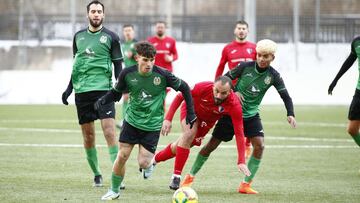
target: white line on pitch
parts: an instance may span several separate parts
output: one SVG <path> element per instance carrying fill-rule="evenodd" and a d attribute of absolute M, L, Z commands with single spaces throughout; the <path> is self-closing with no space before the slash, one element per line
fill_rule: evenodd
<path fill-rule="evenodd" d="M 68 129 L 58 129 L 38 128 L 14 128 L 0 127 L 0 131 L 12 131 L 29 132 L 50 133 L 62 133 L 77 134 L 81 134 L 80 129 L 76 130 L 75 128 L 74 130 Z M 281 140 L 302 141 L 316 141 L 337 142 L 353 142 L 353 140 L 349 138 L 349 139 L 328 138 L 319 138 L 299 137 L 289 137 L 269 136 L 265 136 L 265 139 L 274 140 Z M 178 136 L 182 133 L 172 133 L 170 134 L 174 136 Z M 102 131 L 96 131 L 97 134 L 102 134 Z M 212 135 L 208 134 L 207 137 L 208 137 Z"/>
<path fill-rule="evenodd" d="M 280 149 L 284 148 L 295 149 L 337 149 L 335 148 L 342 149 L 346 149 L 359 148 L 355 144 L 353 145 L 266 145 L 267 150 L 268 149 Z M 84 146 L 80 144 L 20 144 L 4 143 L 0 143 L 0 146 L 7 147 L 39 147 L 60 148 L 81 148 Z M 234 149 L 237 147 L 234 145 L 220 145 L 219 148 L 226 149 Z M 165 145 L 158 145 L 159 148 L 163 148 L 167 146 Z M 95 145 L 98 147 L 108 147 L 105 145 Z"/>

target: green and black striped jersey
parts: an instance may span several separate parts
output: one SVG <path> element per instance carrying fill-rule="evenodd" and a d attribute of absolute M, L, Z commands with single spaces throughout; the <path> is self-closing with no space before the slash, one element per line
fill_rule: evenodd
<path fill-rule="evenodd" d="M 259 72 L 256 67 L 258 63 L 254 62 L 245 62 L 241 63 L 235 68 L 229 71 L 226 75 L 230 77 L 233 80 L 239 78 L 235 86 L 235 90 L 241 93 L 245 100 L 242 103 L 243 117 L 247 118 L 251 117 L 255 115 L 259 112 L 259 106 L 265 94 L 270 87 L 273 86 L 276 88 L 279 93 L 286 90 L 285 85 L 279 73 L 275 69 L 270 66 L 263 72 Z"/>
<path fill-rule="evenodd" d="M 88 28 L 78 31 L 75 35 L 73 41 L 73 49 L 74 61 L 72 73 L 72 82 L 75 93 L 78 93 L 101 90 L 110 90 L 112 87 L 112 62 L 123 58 L 120 46 L 119 37 L 113 32 L 103 27 L 100 31 L 94 32 L 89 31 Z"/>
<path fill-rule="evenodd" d="M 181 84 L 181 80 L 168 71 L 154 65 L 152 71 L 145 75 L 139 73 L 137 64 L 136 65 L 123 69 L 118 78 L 117 83 L 114 88 L 116 92 L 122 92 L 127 89 L 129 93 L 129 105 L 126 111 L 125 120 L 134 127 L 147 131 L 157 131 L 161 129 L 164 116 L 164 103 L 166 95 L 166 88 L 170 87 L 177 91 Z"/>

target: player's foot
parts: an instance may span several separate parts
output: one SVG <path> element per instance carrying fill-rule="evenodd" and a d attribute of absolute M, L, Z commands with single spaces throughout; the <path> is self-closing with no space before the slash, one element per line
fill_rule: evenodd
<path fill-rule="evenodd" d="M 139 171 L 143 173 L 143 177 L 144 179 L 148 179 L 152 174 L 155 168 L 155 165 L 157 164 L 153 163 L 150 165 L 151 166 L 145 169 L 140 169 L 142 168 L 138 169 L 141 170 Z"/>
<path fill-rule="evenodd" d="M 247 194 L 257 194 L 259 193 L 255 190 L 251 188 L 251 181 L 250 183 L 242 182 L 241 183 L 238 189 L 239 194 L 240 193 Z"/>
<path fill-rule="evenodd" d="M 96 187 L 102 187 L 103 185 L 103 180 L 101 175 L 98 175 L 94 177 L 94 182 L 93 186 Z"/>
<path fill-rule="evenodd" d="M 251 145 L 247 146 L 246 144 L 245 155 L 246 159 L 248 159 L 251 155 L 252 150 Z"/>
<path fill-rule="evenodd" d="M 120 186 L 120 190 L 125 190 L 125 184 L 122 182 Z"/>
<path fill-rule="evenodd" d="M 121 130 L 122 128 L 123 123 L 123 119 L 119 121 L 116 125 L 117 128 Z"/>
<path fill-rule="evenodd" d="M 106 194 L 101 197 L 102 198 L 100 199 L 105 201 L 118 199 L 120 195 L 120 193 L 117 193 L 113 191 L 110 189 L 109 190 Z"/>
<path fill-rule="evenodd" d="M 195 176 L 189 175 L 191 174 L 186 174 L 186 175 L 182 183 L 181 182 L 181 187 L 191 187 L 193 183 Z"/>
<path fill-rule="evenodd" d="M 177 190 L 179 188 L 180 184 L 181 176 L 179 175 L 172 175 L 171 182 L 169 186 L 169 188 L 173 190 Z"/>

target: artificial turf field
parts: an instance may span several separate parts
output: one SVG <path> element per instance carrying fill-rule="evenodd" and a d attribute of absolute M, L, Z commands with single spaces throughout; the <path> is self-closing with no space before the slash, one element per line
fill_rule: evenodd
<path fill-rule="evenodd" d="M 286 114 L 283 106 L 263 105 L 260 112 L 265 130 L 265 150 L 260 167 L 252 185 L 261 194 L 255 195 L 245 195 L 237 193 L 237 188 L 243 177 L 236 169 L 236 150 L 234 140 L 223 144 L 211 156 L 197 176 L 193 188 L 199 196 L 199 202 L 341 202 L 360 202 L 360 150 L 346 132 L 348 107 L 344 106 L 294 106 L 298 125 L 297 129 L 291 129 L 286 120 Z M 111 164 L 103 136 L 97 120 L 97 138 L 99 160 L 105 186 L 101 188 L 92 187 L 93 176 L 87 163 L 82 145 L 82 136 L 77 122 L 75 105 L 0 105 L 0 202 L 100 202 L 100 197 L 105 194 L 110 184 Z M 170 202 L 173 191 L 168 188 L 173 168 L 173 160 L 158 164 L 150 180 L 143 180 L 137 166 L 137 146 L 126 165 L 127 171 L 125 179 L 126 188 L 121 194 L 119 202 Z M 160 138 L 158 149 L 161 149 L 180 135 L 178 116 L 173 120 L 173 131 L 169 136 Z M 183 173 L 184 176 L 189 170 L 199 149 L 195 147 L 191 151 L 189 159 Z"/>

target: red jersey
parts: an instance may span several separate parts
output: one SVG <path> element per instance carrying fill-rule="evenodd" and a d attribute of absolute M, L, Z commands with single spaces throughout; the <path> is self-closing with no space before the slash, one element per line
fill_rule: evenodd
<path fill-rule="evenodd" d="M 164 37 L 166 38 L 161 39 L 156 36 L 154 36 L 148 38 L 148 42 L 149 42 L 154 45 L 155 49 L 156 47 L 155 65 L 162 67 L 170 71 L 171 72 L 173 72 L 172 63 L 173 62 L 168 62 L 165 60 L 165 56 L 168 55 L 172 56 L 174 61 L 178 59 L 178 55 L 176 47 L 176 42 L 174 38 L 167 36 Z"/>
<path fill-rule="evenodd" d="M 219 105 L 215 104 L 213 93 L 213 88 L 214 82 L 200 82 L 202 83 L 197 83 L 191 91 L 194 104 L 195 112 L 197 116 L 198 130 L 193 142 L 194 145 L 200 145 L 201 141 L 208 132 L 223 115 L 227 115 L 231 116 L 234 129 L 237 146 L 238 156 L 238 163 L 245 163 L 245 146 L 243 128 L 242 108 L 240 102 L 238 98 L 232 90 L 229 96 L 225 101 Z M 166 115 L 165 119 L 171 121 L 177 109 L 183 101 L 183 97 L 180 92 L 174 99 Z M 186 115 L 186 105 L 184 101 L 181 108 L 181 120 L 185 119 Z"/>
<path fill-rule="evenodd" d="M 216 71 L 215 78 L 216 78 L 222 75 L 225 67 L 225 64 L 228 63 L 229 70 L 230 70 L 237 66 L 238 63 L 244 61 L 252 61 L 256 60 L 256 44 L 246 41 L 248 42 L 241 43 L 243 42 L 238 42 L 234 40 L 223 48 L 221 59 Z"/>

